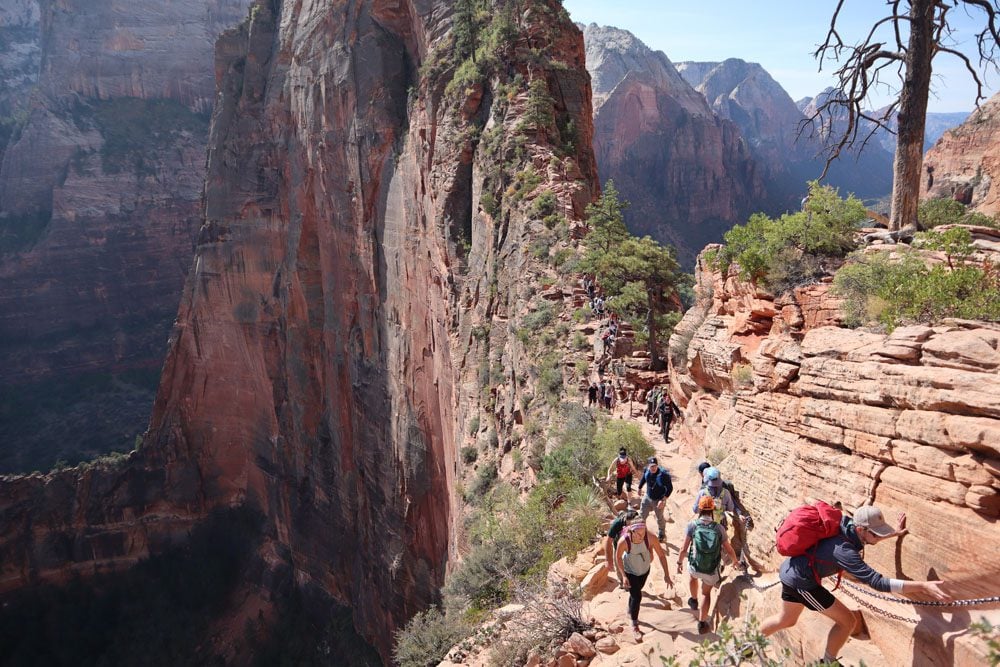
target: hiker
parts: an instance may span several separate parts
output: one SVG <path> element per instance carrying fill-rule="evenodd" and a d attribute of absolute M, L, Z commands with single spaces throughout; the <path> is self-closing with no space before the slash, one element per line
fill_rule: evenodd
<path fill-rule="evenodd" d="M 725 512 L 732 513 L 745 522 L 747 515 L 737 506 L 730 488 L 725 485 L 720 472 L 715 466 L 708 466 L 703 473 L 703 484 L 696 497 L 692 509 L 693 514 L 699 513 L 699 500 L 705 496 L 713 498 L 715 507 L 715 519 L 724 529 L 728 528 L 728 519 Z"/>
<path fill-rule="evenodd" d="M 660 429 L 665 442 L 669 442 L 669 433 L 671 425 L 675 417 L 679 416 L 679 411 L 667 392 L 664 391 L 658 410 L 658 414 L 660 425 Z"/>
<path fill-rule="evenodd" d="M 897 528 L 893 529 L 884 519 L 882 511 L 876 507 L 868 505 L 857 508 L 853 517 L 841 516 L 834 535 L 821 539 L 804 554 L 786 558 L 780 567 L 779 576 L 782 586 L 780 611 L 764 620 L 761 626 L 763 636 L 769 636 L 780 630 L 794 626 L 805 608 L 822 613 L 833 620 L 835 624 L 828 633 L 823 662 L 833 662 L 854 629 L 855 618 L 852 612 L 821 584 L 823 578 L 845 571 L 861 582 L 882 593 L 907 594 L 919 593 L 941 601 L 947 601 L 951 598 L 942 588 L 943 581 L 910 581 L 885 577 L 866 564 L 861 553 L 865 547 L 889 538 L 902 536 L 907 533 L 905 513 L 900 515 Z M 826 509 L 835 512 L 831 518 L 834 522 L 839 511 L 822 504 Z M 800 531 L 802 523 L 789 529 L 789 533 Z M 779 530 L 779 542 L 783 539 L 782 532 L 789 520 Z M 797 534 L 805 536 L 804 530 Z"/>
<path fill-rule="evenodd" d="M 690 592 L 688 603 L 689 608 L 699 612 L 698 629 L 700 635 L 708 631 L 710 625 L 708 619 L 712 590 L 720 586 L 722 556 L 724 551 L 730 563 L 736 563 L 738 559 L 725 531 L 715 519 L 715 503 L 711 496 L 702 496 L 698 503 L 698 518 L 688 524 L 685 539 L 680 549 L 677 562 L 678 574 L 683 572 L 684 555 L 687 554 Z M 701 584 L 701 598 L 699 606 L 698 593 L 698 584 L 699 580 Z"/>
<path fill-rule="evenodd" d="M 605 567 L 610 572 L 615 572 L 615 553 L 618 540 L 626 526 L 637 520 L 638 515 L 638 511 L 630 508 L 620 512 L 609 526 L 604 541 Z"/>
<path fill-rule="evenodd" d="M 657 405 L 657 388 L 653 388 L 647 392 L 646 401 L 647 405 L 646 414 L 646 421 L 650 423 Z"/>
<path fill-rule="evenodd" d="M 656 555 L 664 573 L 664 580 L 670 587 L 674 586 L 668 570 L 664 549 L 657 540 L 649 541 L 645 521 L 639 520 L 629 525 L 618 542 L 615 562 L 619 585 L 629 591 L 628 610 L 631 619 L 634 638 L 639 643 L 643 638 L 638 622 L 638 615 L 642 597 L 642 590 L 648 577 L 651 565 L 651 552 Z"/>
<path fill-rule="evenodd" d="M 612 410 L 614 393 L 613 382 L 609 381 L 605 386 L 605 392 L 604 396 L 605 406 L 610 412 Z"/>
<path fill-rule="evenodd" d="M 588 388 L 588 406 L 592 406 L 596 403 L 597 399 L 597 394 L 598 388 L 595 382 L 591 382 Z"/>
<path fill-rule="evenodd" d="M 666 498 L 671 495 L 673 490 L 671 477 L 668 471 L 659 467 L 656 457 L 649 457 L 646 469 L 640 479 L 637 489 L 641 492 L 645 485 L 646 489 L 640 504 L 640 516 L 644 522 L 652 510 L 656 517 L 658 528 L 658 539 L 663 540 L 665 536 L 665 523 L 664 510 Z"/>
<path fill-rule="evenodd" d="M 626 490 L 625 498 L 626 502 L 630 502 L 630 496 L 632 488 L 633 474 L 638 475 L 638 471 L 628 456 L 625 448 L 621 448 L 617 456 L 612 462 L 608 469 L 606 477 L 606 481 L 611 481 L 612 472 L 615 472 L 616 486 L 615 495 L 621 499 L 623 486 Z"/>

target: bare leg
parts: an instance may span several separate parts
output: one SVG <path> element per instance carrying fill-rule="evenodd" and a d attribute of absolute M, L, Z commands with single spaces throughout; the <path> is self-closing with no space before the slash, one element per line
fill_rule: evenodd
<path fill-rule="evenodd" d="M 690 598 L 697 600 L 698 596 L 698 580 L 692 576 L 689 583 Z"/>
<path fill-rule="evenodd" d="M 797 622 L 801 614 L 805 607 L 801 604 L 782 600 L 782 606 L 778 613 L 767 618 L 761 624 L 761 633 L 765 636 L 769 636 L 780 630 L 794 626 Z"/>
<path fill-rule="evenodd" d="M 829 632 L 826 647 L 826 655 L 835 658 L 844 645 L 854 629 L 855 621 L 855 615 L 841 601 L 836 600 L 833 605 L 822 613 L 833 620 L 835 624 Z"/>
<path fill-rule="evenodd" d="M 709 608 L 711 604 L 712 586 L 702 581 L 701 586 L 700 615 L 700 620 L 707 621 L 709 614 Z"/>

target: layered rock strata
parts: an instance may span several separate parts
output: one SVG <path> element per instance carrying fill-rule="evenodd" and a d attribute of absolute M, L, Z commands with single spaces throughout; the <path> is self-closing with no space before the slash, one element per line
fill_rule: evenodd
<path fill-rule="evenodd" d="M 1000 173 L 1000 152 L 997 148 L 1000 137 L 1000 96 L 995 95 L 959 126 L 945 133 L 924 157 L 924 174 L 921 184 L 921 198 L 953 198 L 981 213 L 992 216 L 1000 212 L 1000 191 L 993 183 L 993 177 Z"/>
<path fill-rule="evenodd" d="M 741 222 L 767 198 L 762 174 L 737 126 L 713 113 L 703 97 L 684 80 L 663 52 L 654 52 L 627 31 L 590 24 L 585 29 L 588 68 L 595 86 L 595 150 L 603 179 L 613 179 L 623 198 L 632 203 L 625 217 L 631 232 L 674 244 L 684 265 L 692 266 L 695 255 L 706 243 L 720 240 L 723 232 Z"/>
<path fill-rule="evenodd" d="M 264 0 L 253 7 L 250 22 L 219 39 L 216 66 L 222 90 L 211 133 L 204 223 L 173 333 L 146 445 L 120 467 L 5 480 L 0 486 L 0 581 L 4 590 L 104 567 L 124 567 L 178 537 L 214 507 L 247 504 L 266 516 L 260 588 L 267 591 L 282 571 L 296 583 L 351 604 L 358 628 L 388 657 L 394 629 L 433 600 L 456 548 L 456 432 L 481 401 L 477 374 L 480 359 L 496 360 L 510 384 L 489 398 L 498 425 L 514 422 L 516 349 L 504 323 L 523 310 L 530 274 L 529 242 L 543 225 L 531 215 L 533 197 L 548 187 L 560 215 L 577 220 L 596 192 L 589 89 L 581 37 L 557 2 L 503 3 L 495 10 L 511 31 L 494 65 L 471 83 L 447 86 L 454 71 L 450 3 L 429 0 L 405 4 L 380 0 L 333 6 Z M 542 60 L 532 50 L 543 43 L 548 51 Z"/>
<path fill-rule="evenodd" d="M 0 385 L 20 388 L 3 397 L 6 417 L 0 425 L 0 472 L 47 469 L 61 456 L 75 461 L 130 444 L 146 425 L 157 376 L 199 226 L 209 119 L 215 95 L 214 38 L 246 17 L 249 0 L 203 0 L 115 2 L 108 0 L 9 0 L 0 7 L 0 72 L 4 73 L 0 96 L 0 140 Z"/>
<path fill-rule="evenodd" d="M 888 334 L 841 328 L 839 304 L 826 282 L 798 289 L 777 299 L 737 280 L 708 270 L 699 264 L 697 304 L 679 324 L 670 342 L 673 387 L 686 405 L 685 435 L 699 456 L 711 456 L 741 492 L 759 525 L 749 541 L 752 554 L 775 568 L 781 559 L 773 550 L 773 530 L 790 509 L 808 500 L 841 501 L 848 512 L 865 503 L 880 505 L 891 517 L 905 511 L 911 533 L 895 547 L 881 545 L 866 550 L 867 561 L 887 576 L 917 579 L 942 578 L 957 598 L 972 598 L 1000 594 L 995 577 L 999 569 L 991 555 L 1000 543 L 994 526 L 1000 513 L 1000 402 L 1000 327 L 982 322 L 948 321 L 936 326 L 903 326 Z M 947 632 L 962 632 L 977 612 L 997 616 L 996 605 L 948 614 L 925 608 L 878 603 L 888 611 L 920 621 L 915 626 L 865 610 L 870 635 L 890 664 L 981 664 L 981 647 L 965 639 L 942 641 Z"/>

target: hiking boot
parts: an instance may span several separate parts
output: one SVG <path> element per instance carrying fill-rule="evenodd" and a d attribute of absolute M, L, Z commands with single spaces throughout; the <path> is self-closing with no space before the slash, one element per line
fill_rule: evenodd
<path fill-rule="evenodd" d="M 689 597 L 687 601 L 688 607 L 692 610 L 697 610 L 698 608 L 698 603 L 696 599 L 692 597 Z"/>
<path fill-rule="evenodd" d="M 658 538 L 661 542 L 662 541 L 665 539 L 665 535 L 664 531 L 660 530 L 658 534 Z"/>
<path fill-rule="evenodd" d="M 698 634 L 706 634 L 709 630 L 709 622 L 700 620 L 698 622 Z"/>

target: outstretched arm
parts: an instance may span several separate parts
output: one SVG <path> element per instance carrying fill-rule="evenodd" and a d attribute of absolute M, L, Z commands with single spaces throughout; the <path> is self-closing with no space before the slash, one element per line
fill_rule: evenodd
<path fill-rule="evenodd" d="M 677 571 L 679 575 L 683 572 L 683 557 L 688 552 L 692 539 L 690 534 L 687 534 L 679 550 L 677 562 Z"/>

